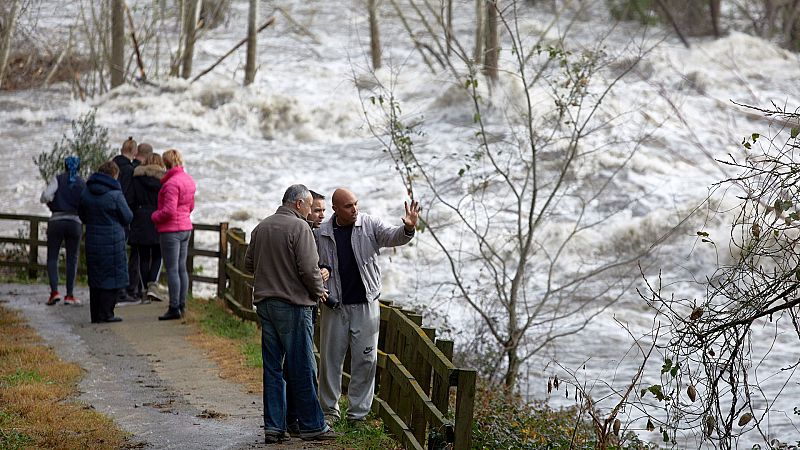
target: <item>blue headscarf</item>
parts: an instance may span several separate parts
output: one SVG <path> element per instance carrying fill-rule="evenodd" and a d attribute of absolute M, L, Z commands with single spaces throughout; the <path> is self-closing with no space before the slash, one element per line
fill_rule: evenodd
<path fill-rule="evenodd" d="M 66 170 L 68 174 L 68 181 L 71 186 L 74 183 L 77 177 L 77 173 L 80 167 L 80 157 L 76 156 L 69 156 L 65 158 L 65 164 Z"/>

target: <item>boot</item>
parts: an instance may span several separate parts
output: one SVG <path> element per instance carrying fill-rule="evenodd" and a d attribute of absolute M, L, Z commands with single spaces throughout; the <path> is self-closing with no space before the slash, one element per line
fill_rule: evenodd
<path fill-rule="evenodd" d="M 159 320 L 176 320 L 181 318 L 180 310 L 177 308 L 172 308 L 170 307 L 164 315 L 158 317 Z"/>

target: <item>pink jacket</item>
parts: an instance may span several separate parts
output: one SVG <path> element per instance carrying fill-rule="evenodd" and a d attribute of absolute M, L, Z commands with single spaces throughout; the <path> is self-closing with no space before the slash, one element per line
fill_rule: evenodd
<path fill-rule="evenodd" d="M 194 198 L 196 190 L 196 186 L 192 177 L 185 172 L 183 166 L 176 166 L 169 170 L 161 179 L 162 186 L 158 194 L 158 209 L 152 213 L 151 218 L 156 228 L 157 232 L 162 233 L 192 230 L 193 226 L 190 219 L 190 215 L 194 208 Z"/>

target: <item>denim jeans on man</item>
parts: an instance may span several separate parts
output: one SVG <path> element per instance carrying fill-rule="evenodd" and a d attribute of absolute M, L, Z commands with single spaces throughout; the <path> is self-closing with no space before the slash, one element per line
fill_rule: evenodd
<path fill-rule="evenodd" d="M 165 269 L 167 275 L 169 294 L 169 307 L 176 309 L 184 309 L 185 307 L 189 281 L 187 269 L 186 265 L 189 239 L 191 234 L 191 230 L 183 231 L 160 233 L 159 238 Z"/>
<path fill-rule="evenodd" d="M 311 307 L 290 304 L 274 298 L 267 298 L 255 304 L 262 325 L 263 393 L 265 433 L 279 436 L 286 431 L 287 399 L 291 401 L 298 423 L 301 437 L 310 437 L 318 435 L 327 429 L 318 399 L 315 380 L 316 376 L 316 363 L 313 355 Z M 285 378 L 283 372 L 285 359 L 287 372 Z"/>

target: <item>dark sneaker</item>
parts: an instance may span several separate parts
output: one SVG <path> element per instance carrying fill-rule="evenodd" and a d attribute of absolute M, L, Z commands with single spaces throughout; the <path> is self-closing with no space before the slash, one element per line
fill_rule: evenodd
<path fill-rule="evenodd" d="M 111 317 L 104 319 L 103 322 L 110 323 L 121 322 L 123 319 L 117 316 L 111 316 Z"/>
<path fill-rule="evenodd" d="M 307 441 L 331 441 L 337 439 L 340 435 L 331 429 L 328 429 L 327 431 L 311 436 L 301 437 L 302 440 Z"/>
<path fill-rule="evenodd" d="M 126 293 L 117 298 L 116 306 L 120 306 L 133 305 L 141 304 L 141 299 L 131 296 Z"/>
<path fill-rule="evenodd" d="M 78 306 L 82 305 L 82 302 L 71 295 L 67 295 L 64 299 L 64 304 L 67 305 L 73 305 Z"/>
<path fill-rule="evenodd" d="M 300 437 L 300 433 L 299 426 L 297 423 L 287 426 L 288 433 L 291 437 L 295 438 L 299 438 Z"/>
<path fill-rule="evenodd" d="M 52 291 L 46 305 L 50 306 L 54 305 L 60 301 L 61 299 L 60 295 L 58 291 Z"/>
<path fill-rule="evenodd" d="M 267 433 L 269 434 L 265 434 L 265 443 L 268 444 L 274 444 L 284 442 L 290 439 L 283 433 L 277 434 Z"/>

